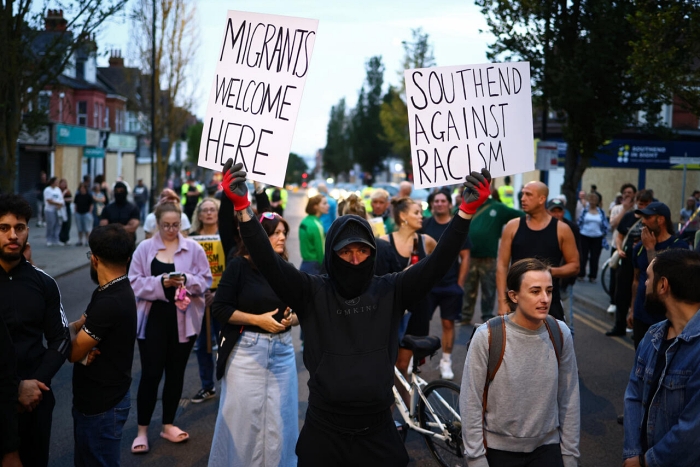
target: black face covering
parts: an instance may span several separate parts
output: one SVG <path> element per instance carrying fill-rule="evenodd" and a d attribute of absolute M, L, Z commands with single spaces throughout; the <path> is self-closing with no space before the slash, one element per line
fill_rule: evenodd
<path fill-rule="evenodd" d="M 333 273 L 331 277 L 338 292 L 343 298 L 348 299 L 356 298 L 366 290 L 372 280 L 374 269 L 375 257 L 371 256 L 358 265 L 354 265 L 344 260 L 332 251 L 332 261 Z"/>
<path fill-rule="evenodd" d="M 123 192 L 117 192 L 115 191 L 114 195 L 115 201 L 117 204 L 122 205 L 126 203 L 127 199 L 127 193 L 122 191 Z"/>

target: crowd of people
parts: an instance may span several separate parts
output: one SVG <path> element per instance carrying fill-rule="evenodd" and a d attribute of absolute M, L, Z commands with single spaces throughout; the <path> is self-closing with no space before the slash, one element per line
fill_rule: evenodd
<path fill-rule="evenodd" d="M 632 328 L 637 357 L 624 398 L 624 465 L 696 465 L 700 460 L 691 443 L 699 432 L 698 312 L 700 300 L 694 281 L 700 274 L 700 254 L 691 251 L 697 229 L 700 191 L 687 201 L 676 226 L 667 205 L 653 198 L 653 192 L 625 184 L 607 211 L 595 186 L 577 199 L 575 212 L 567 212 L 565 200 L 549 197 L 548 187 L 539 181 L 525 184 L 516 197 L 509 180 L 499 189 L 492 187 L 489 171 L 473 172 L 463 185 L 433 190 L 426 211 L 411 196 L 408 182 L 394 199 L 382 188 L 371 192 L 368 204 L 354 194 L 337 205 L 324 186 L 307 201 L 306 216 L 295 233 L 284 216 L 287 192 L 255 185 L 253 212 L 242 166 L 226 163 L 221 192 L 212 198 L 192 179 L 179 194 L 166 187 L 148 214 L 148 190 L 140 180 L 133 190 L 121 179 L 110 188 L 101 180 L 84 180 L 73 194 L 63 180 L 47 179 L 40 210 L 48 245 L 66 245 L 71 221 L 78 223 L 78 244 L 89 246 L 90 276 L 97 286 L 81 319 L 67 323 L 56 282 L 24 257 L 32 208 L 19 195 L 0 195 L 0 287 L 14 287 L 0 308 L 2 465 L 47 465 L 54 398 L 50 390 L 51 380 L 65 360 L 72 362 L 75 465 L 120 465 L 121 433 L 132 405 L 131 372 L 136 344 L 142 367 L 135 401 L 138 427 L 130 452 L 140 456 L 150 452 L 149 430 L 162 382 L 160 437 L 175 444 L 189 440 L 189 433 L 175 424 L 187 362 L 195 347 L 202 387 L 192 399 L 195 404 L 217 397 L 216 380 L 220 380 L 219 404 L 209 458 L 209 466 L 407 465 L 409 458 L 392 417 L 394 366 L 406 377 L 412 354 L 402 342 L 403 335 L 428 336 L 431 318 L 439 307 L 442 331 L 439 369 L 442 379 L 454 379 L 452 354 L 456 325 L 475 326 L 462 373 L 460 405 L 465 456 L 469 466 L 575 466 L 579 463 L 580 409 L 577 363 L 573 345 L 573 289 L 577 280 L 597 281 L 599 258 L 611 230 L 615 264 L 611 306 L 617 317 L 610 336 L 623 335 Z M 300 433 L 297 371 L 291 327 L 302 326 L 303 362 L 309 373 L 309 401 Z M 289 264 L 288 237 L 298 234 L 302 264 Z M 498 365 L 492 369 L 494 328 L 502 335 Z M 141 224 L 148 238 L 137 244 L 136 231 Z M 481 317 L 474 317 L 479 288 Z M 528 404 L 512 404 L 513 394 Z"/>

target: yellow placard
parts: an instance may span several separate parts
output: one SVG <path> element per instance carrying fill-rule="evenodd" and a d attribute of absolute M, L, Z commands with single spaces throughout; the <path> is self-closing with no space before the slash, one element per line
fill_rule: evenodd
<path fill-rule="evenodd" d="M 213 279 L 211 288 L 216 289 L 217 288 L 225 267 L 225 263 L 226 259 L 222 243 L 219 235 L 212 235 L 206 236 L 201 235 L 197 236 L 190 236 L 189 238 L 199 243 L 206 253 Z"/>

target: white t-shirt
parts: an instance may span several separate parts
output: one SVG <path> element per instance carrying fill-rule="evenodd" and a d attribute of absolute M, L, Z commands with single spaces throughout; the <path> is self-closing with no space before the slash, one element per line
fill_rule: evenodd
<path fill-rule="evenodd" d="M 152 235 L 157 229 L 156 217 L 154 213 L 149 213 L 146 218 L 143 227 L 144 231 Z M 180 231 L 189 231 L 191 227 L 191 224 L 187 216 L 183 213 L 181 213 L 181 222 Z"/>
<path fill-rule="evenodd" d="M 44 190 L 43 194 L 44 196 L 44 207 L 45 211 L 54 212 L 60 209 L 60 207 L 49 203 L 48 199 L 61 204 L 62 206 L 64 203 L 63 195 L 61 190 L 58 186 L 54 187 L 48 186 Z"/>

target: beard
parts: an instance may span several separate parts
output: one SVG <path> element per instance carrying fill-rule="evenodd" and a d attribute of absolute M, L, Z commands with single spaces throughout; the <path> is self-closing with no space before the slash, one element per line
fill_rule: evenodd
<path fill-rule="evenodd" d="M 90 277 L 95 284 L 99 285 L 98 276 L 97 270 L 95 268 L 91 263 L 90 268 Z"/>
<path fill-rule="evenodd" d="M 645 299 L 645 309 L 653 316 L 659 317 L 660 316 L 665 316 L 667 309 L 664 303 L 660 299 L 656 292 L 646 294 Z"/>
<path fill-rule="evenodd" d="M 13 262 L 21 259 L 23 254 L 26 247 L 27 242 L 25 242 L 20 248 L 19 252 L 14 253 L 10 253 L 6 252 L 2 249 L 0 249 L 0 259 L 6 262 Z"/>

